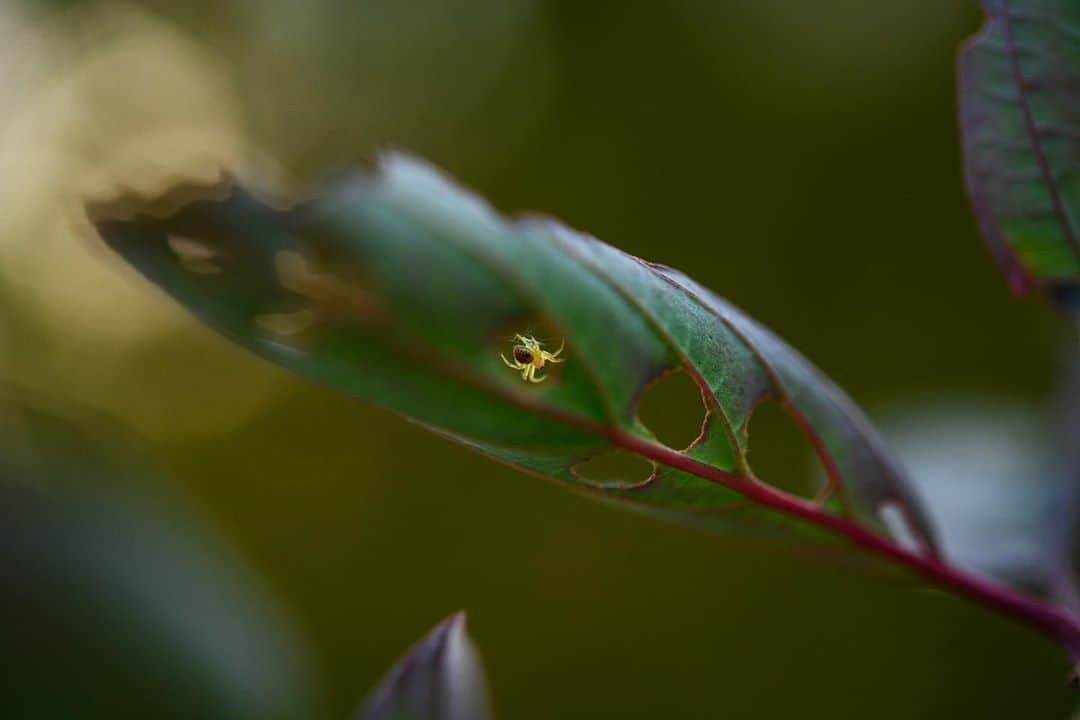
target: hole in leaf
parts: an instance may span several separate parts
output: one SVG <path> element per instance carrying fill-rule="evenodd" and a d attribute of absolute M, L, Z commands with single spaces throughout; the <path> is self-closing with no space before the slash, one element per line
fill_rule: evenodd
<path fill-rule="evenodd" d="M 535 314 L 528 314 L 515 317 L 511 320 L 500 323 L 493 338 L 495 345 L 505 352 L 514 345 L 516 335 L 522 335 L 534 338 L 540 342 L 544 348 L 553 352 L 567 339 L 551 320 L 543 316 Z"/>
<path fill-rule="evenodd" d="M 705 414 L 705 407 L 699 386 L 684 370 L 665 374 L 647 386 L 638 403 L 637 411 L 639 418 L 663 444 L 675 449 L 686 448 L 696 440 L 702 431 Z"/>
<path fill-rule="evenodd" d="M 573 466 L 571 470 L 574 475 L 588 484 L 600 487 L 621 488 L 628 488 L 643 485 L 650 480 L 654 472 L 654 465 L 647 460 L 626 450 L 616 449 L 595 456 Z"/>
<path fill-rule="evenodd" d="M 529 382 L 528 378 L 522 376 L 522 371 L 543 356 L 541 366 L 532 368 L 531 377 L 546 382 L 551 376 L 558 377 L 567 359 L 567 338 L 547 319 L 534 314 L 520 317 L 500 325 L 493 338 L 492 349 L 494 361 L 501 366 L 508 363 L 511 367 L 498 371 L 512 377 L 515 372 L 524 382 Z M 541 351 L 556 355 L 554 360 L 541 355 Z M 505 359 L 500 362 L 500 356 Z"/>
<path fill-rule="evenodd" d="M 813 498 L 823 489 L 825 475 L 811 442 L 792 415 L 777 401 L 768 401 L 760 404 L 755 408 L 749 424 L 748 441 L 748 459 L 753 472 L 759 479 L 779 489 L 806 498 Z"/>
<path fill-rule="evenodd" d="M 296 251 L 279 251 L 274 258 L 275 271 L 281 287 L 308 300 L 313 320 L 327 320 L 337 323 L 357 322 L 370 326 L 385 319 L 385 312 L 380 299 L 373 291 L 370 283 L 353 269 L 343 264 L 339 268 L 329 264 L 326 268 L 316 268 L 308 258 Z"/>
<path fill-rule="evenodd" d="M 286 313 L 268 313 L 256 317 L 255 322 L 260 328 L 276 336 L 288 338 L 298 335 L 312 327 L 316 322 L 315 314 L 308 308 L 294 312 Z"/>
<path fill-rule="evenodd" d="M 917 535 L 913 531 L 901 506 L 894 501 L 886 500 L 878 508 L 878 514 L 881 519 L 897 543 L 906 549 L 917 552 L 924 549 Z"/>
<path fill-rule="evenodd" d="M 167 241 L 169 248 L 186 269 L 197 274 L 216 274 L 222 271 L 218 262 L 218 251 L 210 245 L 194 239 L 184 236 L 172 234 L 167 236 Z"/>

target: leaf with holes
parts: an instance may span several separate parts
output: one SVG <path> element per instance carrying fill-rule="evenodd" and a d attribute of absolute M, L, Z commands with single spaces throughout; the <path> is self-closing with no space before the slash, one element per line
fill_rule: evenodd
<path fill-rule="evenodd" d="M 933 545 L 921 508 L 876 433 L 846 396 L 802 357 L 760 325 L 680 272 L 645 262 L 547 219 L 508 220 L 425 164 L 396 154 L 385 159 L 378 173 L 336 181 L 295 207 L 279 210 L 236 186 L 217 188 L 210 199 L 190 200 L 190 188 L 179 188 L 157 203 L 132 199 L 90 210 L 103 237 L 115 251 L 205 322 L 247 348 L 302 375 L 399 412 L 452 439 L 499 460 L 617 502 L 698 525 L 817 532 L 745 499 L 768 488 L 751 475 L 747 426 L 755 407 L 768 400 L 783 404 L 817 449 L 831 479 L 817 503 L 883 533 L 882 512 L 891 509 L 925 545 Z M 663 445 L 638 418 L 639 397 L 650 383 L 671 372 L 685 372 L 700 388 L 705 420 L 698 438 L 682 451 Z M 615 450 L 645 459 L 651 472 L 607 482 L 592 480 L 581 471 L 587 461 Z"/>
<path fill-rule="evenodd" d="M 1066 301 L 1074 295 L 1080 276 L 1080 55 L 1080 4 L 1072 0 L 983 0 L 988 19 L 979 34 L 962 50 L 959 60 L 960 108 L 968 190 L 982 231 L 997 262 L 1004 270 L 1012 288 L 1018 295 L 1039 287 Z"/>
<path fill-rule="evenodd" d="M 355 720 L 488 720 L 492 717 L 485 675 L 479 656 L 466 633 L 464 612 L 459 612 L 442 622 L 395 665 L 368 699 Z"/>

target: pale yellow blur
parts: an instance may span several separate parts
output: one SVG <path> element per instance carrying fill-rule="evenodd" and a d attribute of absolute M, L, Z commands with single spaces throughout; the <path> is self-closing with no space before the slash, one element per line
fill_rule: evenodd
<path fill-rule="evenodd" d="M 271 396 L 279 373 L 254 362 L 207 331 L 100 247 L 81 212 L 83 198 L 107 198 L 122 189 L 153 195 L 181 178 L 214 179 L 223 167 L 242 172 L 252 158 L 230 80 L 209 51 L 141 11 L 111 4 L 34 17 L 16 14 L 11 6 L 0 9 L 0 180 L 4 204 L 0 217 L 0 282 L 7 294 L 18 298 L 19 322 L 0 316 L 0 381 L 108 410 L 151 434 L 213 433 L 244 419 Z M 168 342 L 178 354 L 162 363 L 159 351 L 153 368 L 138 365 L 153 346 Z M 243 383 L 229 381 L 242 373 Z"/>

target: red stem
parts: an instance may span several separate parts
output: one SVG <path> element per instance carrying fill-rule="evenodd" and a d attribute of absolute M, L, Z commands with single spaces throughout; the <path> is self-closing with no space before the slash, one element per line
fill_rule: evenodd
<path fill-rule="evenodd" d="M 1037 629 L 1050 636 L 1064 646 L 1076 663 L 1080 664 L 1080 621 L 1074 616 L 1052 605 L 951 565 L 930 554 L 908 550 L 846 518 L 830 514 L 814 503 L 776 489 L 751 476 L 743 476 L 718 469 L 663 446 L 655 444 L 629 434 L 618 433 L 612 440 L 657 462 L 731 488 L 760 504 L 841 535 L 867 551 L 878 554 L 907 567 L 923 577 Z"/>

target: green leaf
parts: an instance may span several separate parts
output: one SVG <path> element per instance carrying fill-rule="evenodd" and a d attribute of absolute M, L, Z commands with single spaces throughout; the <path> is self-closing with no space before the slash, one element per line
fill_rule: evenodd
<path fill-rule="evenodd" d="M 845 395 L 794 350 L 724 300 L 675 270 L 645 262 L 547 219 L 508 220 L 419 161 L 398 155 L 385 158 L 377 174 L 332 182 L 296 208 L 281 210 L 227 183 L 209 199 L 190 201 L 194 188 L 181 188 L 153 202 L 126 200 L 90 211 L 110 247 L 206 323 L 269 360 L 344 392 L 393 409 L 450 438 L 501 461 L 619 503 L 711 527 L 791 528 L 789 519 L 750 504 L 728 486 L 750 477 L 748 424 L 755 407 L 766 400 L 784 404 L 818 450 L 832 478 L 830 506 L 880 530 L 882 511 L 899 511 L 923 543 L 933 545 L 919 504 L 875 431 Z M 684 451 L 664 447 L 637 418 L 637 401 L 652 381 L 673 370 L 686 372 L 700 387 L 707 414 L 700 437 Z M 504 364 L 516 333 L 542 335 L 552 351 L 565 342 L 561 364 L 548 363 L 540 373 L 547 380 L 534 385 Z M 617 448 L 647 459 L 654 471 L 608 483 L 588 479 L 579 472 L 583 462 Z"/>
<path fill-rule="evenodd" d="M 192 518 L 178 497 L 151 491 L 155 480 L 100 431 L 107 423 L 97 416 L 75 422 L 51 410 L 14 402 L 0 388 L 0 576 L 3 580 L 0 629 L 0 674 L 4 679 L 5 717 L 133 717 L 262 720 L 311 717 L 314 712 L 313 671 L 303 644 L 275 602 L 243 563 Z"/>
<path fill-rule="evenodd" d="M 465 613 L 459 612 L 443 621 L 401 659 L 370 696 L 356 720 L 488 720 L 492 717 L 484 672 L 478 655 L 465 631 Z"/>
<path fill-rule="evenodd" d="M 1073 0 L 984 0 L 987 23 L 962 51 L 959 60 L 959 93 L 968 191 L 990 250 L 1018 295 L 1036 287 L 1068 296 L 1080 280 L 1080 85 L 1080 4 Z"/>

